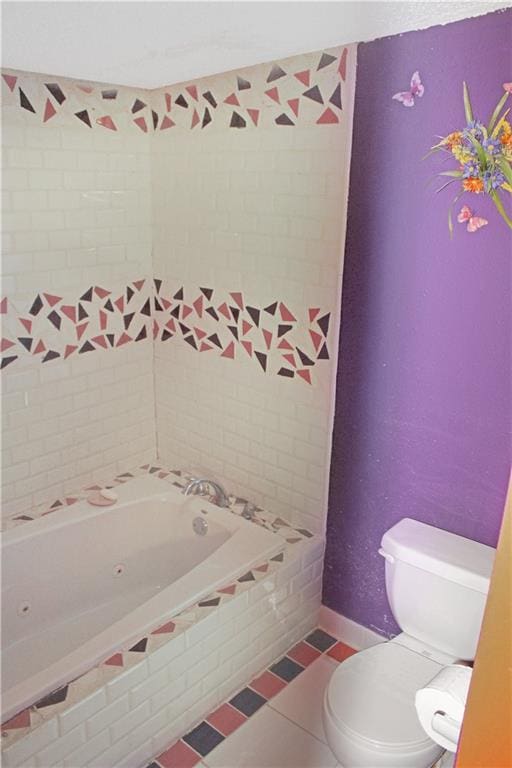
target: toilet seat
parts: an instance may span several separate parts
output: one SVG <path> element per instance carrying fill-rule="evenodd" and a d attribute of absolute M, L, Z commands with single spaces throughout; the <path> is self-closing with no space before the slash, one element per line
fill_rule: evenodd
<path fill-rule="evenodd" d="M 442 665 L 392 641 L 377 645 L 352 656 L 341 664 L 332 676 L 326 691 L 324 705 L 324 715 L 330 746 L 344 766 L 370 765 L 368 755 L 374 762 L 372 768 L 389 765 L 407 765 L 413 767 L 429 766 L 442 751 L 425 733 L 417 717 L 414 702 L 416 691 L 430 681 L 440 669 Z"/>

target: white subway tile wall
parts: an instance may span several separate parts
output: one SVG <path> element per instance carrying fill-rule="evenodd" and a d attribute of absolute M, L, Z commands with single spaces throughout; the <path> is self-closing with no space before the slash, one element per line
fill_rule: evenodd
<path fill-rule="evenodd" d="M 4 514 L 22 513 L 35 504 L 61 496 L 83 482 L 100 481 L 127 466 L 158 456 L 164 463 L 215 476 L 233 491 L 318 532 L 325 526 L 355 74 L 356 47 L 350 45 L 148 92 L 12 72 L 3 74 L 4 104 L 4 294 L 9 302 L 4 364 L 5 419 L 3 492 Z M 106 319 L 95 305 L 89 307 L 101 329 L 91 338 L 75 316 L 85 291 L 99 286 L 105 304 L 144 278 L 149 292 L 154 278 L 164 282 L 181 307 L 148 305 L 143 336 L 113 337 L 110 321 L 130 323 L 123 301 Z M 202 287 L 210 293 L 208 312 L 226 301 L 255 310 L 246 323 L 226 305 L 225 318 L 207 317 L 219 344 L 202 342 L 201 310 L 193 303 Z M 72 320 L 65 333 L 76 333 L 81 347 L 62 334 L 63 313 Z M 43 338 L 36 337 L 42 317 L 48 327 Z M 36 295 L 43 306 L 31 313 Z M 60 319 L 51 314 L 55 299 Z"/>
<path fill-rule="evenodd" d="M 46 292 L 76 306 L 79 298 L 90 286 L 104 286 L 115 293 L 135 279 L 151 278 L 150 137 L 141 131 L 90 129 L 73 115 L 52 124 L 17 106 L 4 104 L 2 125 L 3 159 L 3 215 L 2 294 L 17 311 L 17 318 L 4 325 L 3 335 L 13 339 L 31 336 L 18 317 L 34 320 L 28 311 L 36 295 Z M 21 513 L 39 503 L 65 495 L 85 482 L 107 479 L 128 466 L 155 458 L 154 396 L 151 341 L 106 351 L 101 348 L 90 355 L 77 353 L 41 364 L 41 356 L 24 356 L 2 371 L 3 398 L 2 515 Z M 23 87 L 39 94 L 48 78 L 23 75 Z M 77 83 L 58 79 L 70 99 Z M 124 100 L 134 99 L 130 89 L 122 89 Z"/>

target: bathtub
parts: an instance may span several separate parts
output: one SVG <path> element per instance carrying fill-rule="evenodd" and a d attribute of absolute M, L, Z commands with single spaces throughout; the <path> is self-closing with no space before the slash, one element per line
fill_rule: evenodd
<path fill-rule="evenodd" d="M 2 723 L 55 689 L 79 676 L 120 649 L 127 649 L 147 632 L 159 626 L 188 606 L 283 548 L 282 540 L 268 530 L 196 496 L 186 496 L 167 481 L 147 474 L 117 487 L 118 501 L 110 508 L 97 508 L 84 501 L 10 530 L 3 535 L 2 580 Z"/>

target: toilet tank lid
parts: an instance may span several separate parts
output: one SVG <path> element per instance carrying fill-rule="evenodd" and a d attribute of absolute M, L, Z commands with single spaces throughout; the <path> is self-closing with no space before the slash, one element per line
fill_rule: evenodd
<path fill-rule="evenodd" d="M 487 593 L 495 554 L 494 548 L 409 518 L 404 518 L 386 532 L 381 541 L 383 552 L 398 560 L 485 594 Z"/>

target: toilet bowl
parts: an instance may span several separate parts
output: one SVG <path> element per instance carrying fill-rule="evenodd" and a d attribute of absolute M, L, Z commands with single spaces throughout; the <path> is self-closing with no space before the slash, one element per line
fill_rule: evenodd
<path fill-rule="evenodd" d="M 457 660 L 472 660 L 475 653 L 495 551 L 490 547 L 406 518 L 384 534 L 380 553 L 385 559 L 386 591 L 395 620 L 404 631 L 394 639 L 363 650 L 343 661 L 331 677 L 324 696 L 323 721 L 328 744 L 343 768 L 431 768 L 444 751 L 425 733 L 417 716 L 415 705 L 415 692 L 425 686 L 445 665 Z"/>
<path fill-rule="evenodd" d="M 323 713 L 324 728 L 329 745 L 344 768 L 430 768 L 444 751 L 425 734 L 416 715 L 414 697 L 416 690 L 428 682 L 441 669 L 441 665 L 391 640 L 373 647 L 352 656 L 341 664 L 332 676 L 325 693 Z"/>

